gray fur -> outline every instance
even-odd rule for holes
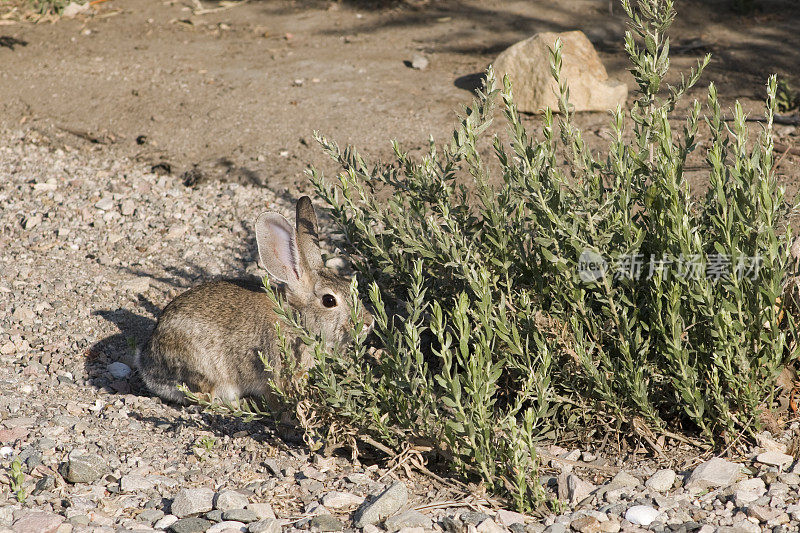
[[[194,392],[209,393],[223,400],[233,400],[245,396],[270,396],[269,380],[271,376],[258,357],[260,350],[277,372],[281,363],[274,325],[278,320],[270,300],[260,283],[241,280],[222,280],[202,284],[181,294],[164,308],[152,336],[137,357],[135,366],[148,388],[157,395],[169,401],[185,403],[185,397],[176,387],[183,382]],[[256,224],[256,234],[260,257],[271,278],[284,282],[284,295],[289,306],[297,311],[309,331],[322,334],[329,344],[345,344],[350,328],[349,281],[323,266],[316,231],[316,218],[309,197],[298,199],[296,231],[282,215],[272,212],[260,214]],[[301,369],[308,370],[313,364],[313,359],[300,342],[291,342]],[[332,294],[338,304],[329,309],[322,304],[322,296]],[[372,327],[372,317],[365,313],[365,327]]]

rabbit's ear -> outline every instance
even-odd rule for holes
[[[275,212],[267,212],[260,214],[256,222],[256,238],[259,256],[264,267],[272,278],[284,283],[291,284],[298,283],[304,274],[297,245],[295,231],[286,218]]]
[[[323,267],[322,255],[320,250],[317,229],[317,221],[311,200],[308,196],[304,196],[298,199],[296,206],[296,233],[297,245],[301,259],[312,273],[317,272]]]

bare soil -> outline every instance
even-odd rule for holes
[[[391,157],[390,138],[412,151],[427,144],[428,135],[445,141],[460,105],[468,103],[484,69],[505,47],[538,31],[583,30],[596,45],[611,77],[628,82],[632,102],[634,85],[621,44],[626,21],[621,8],[606,0],[533,1],[461,0],[386,2],[253,0],[215,13],[197,14],[197,3],[190,0],[113,0],[96,5],[91,15],[53,23],[0,25],[0,126],[10,129],[36,129],[56,144],[103,151],[147,162],[180,178],[192,168],[191,180],[219,178],[266,185],[277,192],[295,192],[309,188],[303,171],[311,164],[328,171],[336,169],[311,139],[316,129],[343,145],[352,143],[373,159]],[[751,113],[760,113],[767,75],[777,73],[795,87],[800,86],[800,11],[792,0],[763,0],[759,10],[746,16],[733,13],[730,0],[678,2],[678,17],[672,29],[674,79],[706,51],[714,54],[711,66],[691,97],[703,98],[709,80],[715,81],[726,106],[738,98]],[[578,117],[590,146],[601,148],[607,119],[603,113],[586,113]],[[798,179],[797,155],[783,157],[778,170],[790,186]],[[413,55],[424,54],[431,62],[425,71],[409,68]],[[776,135],[790,144],[796,139],[796,127],[783,127]],[[217,2],[202,1],[203,8],[221,7]]]

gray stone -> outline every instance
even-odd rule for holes
[[[282,523],[280,520],[272,518],[266,518],[249,524],[247,529],[251,533],[281,533]]]
[[[131,368],[127,364],[117,361],[108,365],[107,369],[112,376],[116,379],[121,380],[126,379],[130,376],[131,372]]]
[[[780,468],[784,468],[790,465],[794,460],[793,456],[775,451],[767,451],[760,454],[756,457],[756,461],[760,463],[772,466],[776,466]]]
[[[217,509],[204,513],[204,517],[209,520],[216,523],[223,521],[223,511]]]
[[[506,527],[510,527],[514,524],[526,524],[526,519],[525,515],[516,512],[503,509],[499,509],[496,515],[496,521],[500,524]]]
[[[368,475],[363,473],[352,473],[345,477],[346,481],[353,484],[358,485],[369,483],[371,481]]]
[[[104,459],[98,455],[90,454],[85,455],[78,455],[70,457],[67,462],[63,463],[61,467],[61,473],[65,480],[71,483],[91,483],[99,479],[108,472],[108,465]]]
[[[596,488],[594,485],[583,480],[574,474],[568,475],[566,480],[567,486],[567,496],[572,504],[577,504],[590,495]]]
[[[645,482],[645,486],[657,492],[665,492],[671,489],[676,479],[676,474],[674,470],[668,469],[663,469],[658,471],[654,474]]]
[[[609,484],[614,486],[615,488],[628,487],[636,487],[641,484],[640,480],[636,477],[625,471],[621,471],[614,476]]]
[[[33,215],[25,218],[23,225],[24,229],[29,230],[34,228],[42,222],[43,218],[41,214],[37,213]]]
[[[148,491],[154,487],[154,482],[143,476],[137,475],[128,475],[122,476],[119,483],[121,492],[133,492]]]
[[[55,533],[64,521],[64,517],[53,513],[41,511],[24,511],[13,524],[12,529],[15,533]]]
[[[328,532],[343,531],[343,524],[339,519],[329,514],[320,514],[322,515],[317,515],[312,518],[309,523],[311,529],[324,532]]]
[[[80,526],[87,526],[91,521],[90,516],[83,514],[78,514],[76,515],[69,516],[68,522],[73,525]]]
[[[477,525],[486,519],[491,517],[487,514],[482,512],[476,511],[464,511],[460,516],[460,520],[466,524]]]
[[[407,527],[422,527],[426,529],[432,529],[432,522],[429,517],[415,510],[409,510],[390,517],[385,520],[385,528],[391,533],[393,533]]]
[[[179,519],[170,526],[170,530],[174,533],[203,533],[213,525],[213,523],[207,520],[197,517],[191,517],[187,518]]]
[[[773,509],[767,506],[753,505],[747,508],[747,514],[760,522],[765,523],[775,519],[783,512],[779,509]]]
[[[735,481],[741,470],[740,464],[730,462],[720,458],[714,458],[701,464],[695,468],[687,481],[685,485],[687,489],[704,489],[730,485]]]
[[[224,511],[222,515],[223,520],[228,521],[236,521],[245,523],[256,522],[259,518],[255,512],[251,510],[247,509],[229,509],[231,510]]]
[[[580,30],[560,33],[543,32],[512,45],[498,56],[493,63],[498,81],[507,73],[513,83],[515,102],[521,112],[540,113],[547,107],[557,110],[559,89],[550,71],[550,49],[560,37],[563,44],[561,78],[568,84],[570,92],[570,103],[575,107],[575,111],[607,111],[618,106],[624,106],[628,91],[625,83],[609,81],[606,70],[589,39]]]
[[[525,533],[543,533],[547,527],[545,525],[539,522],[533,522],[525,526]]]
[[[554,523],[546,528],[543,533],[566,533],[567,529],[566,525],[562,523]]]
[[[354,518],[355,527],[363,528],[366,524],[375,524],[387,518],[397,512],[408,501],[408,490],[404,483],[399,481],[392,484],[373,500],[364,503],[356,512]]]
[[[247,496],[235,490],[226,490],[217,494],[214,498],[214,508],[224,511],[232,509],[243,509],[248,505],[249,501]]]
[[[95,207],[103,211],[107,211],[113,208],[114,204],[113,198],[109,197],[103,197],[102,199],[95,203]]]
[[[214,492],[210,489],[206,488],[196,488],[192,489],[183,489],[179,491],[172,503],[171,509],[171,513],[180,518],[184,518],[189,516],[207,512],[213,509]]]
[[[152,525],[159,520],[164,517],[164,512],[158,509],[145,509],[136,516],[138,520]]]
[[[245,508],[253,511],[257,515],[258,520],[267,519],[272,519],[277,518],[273,510],[273,509],[269,503],[250,503]]]

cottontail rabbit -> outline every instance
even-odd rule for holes
[[[151,338],[137,357],[136,366],[147,387],[165,400],[185,403],[185,397],[176,386],[184,382],[191,391],[211,394],[223,400],[233,400],[245,396],[270,396],[270,374],[258,356],[261,351],[276,372],[281,368],[281,358],[275,327],[279,319],[273,310],[273,305],[261,284],[240,280],[225,280],[206,283],[191,289],[178,296],[163,309]],[[256,239],[260,259],[272,279],[283,283],[287,304],[297,312],[309,332],[320,333],[330,345],[346,343],[350,328],[349,281],[324,266],[318,242],[316,218],[310,198],[303,195],[296,204],[296,229],[281,215],[275,212],[263,212],[256,221]],[[299,340],[289,338],[301,369],[309,369],[313,364],[313,357]],[[373,318],[364,311],[364,327],[372,327]]]

